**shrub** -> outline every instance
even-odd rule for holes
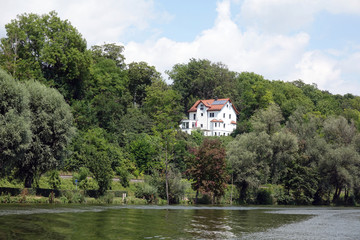
[[[264,189],[260,189],[257,193],[256,199],[256,203],[258,204],[265,205],[272,205],[274,201],[272,196],[270,190]]]
[[[146,183],[144,183],[144,184],[136,186],[135,195],[136,198],[141,198],[146,199],[148,203],[152,203],[155,201],[157,194],[157,189],[154,187]]]
[[[102,204],[103,203],[109,204],[113,203],[114,199],[114,193],[107,192],[108,193],[106,193],[102,196],[99,198],[99,200]]]
[[[53,170],[49,172],[48,182],[51,188],[54,189],[59,189],[61,184],[61,181],[59,173],[57,170]]]
[[[59,199],[62,204],[67,204],[69,201],[65,196],[61,196],[60,199]]]

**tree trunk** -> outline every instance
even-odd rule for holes
[[[31,188],[33,181],[33,174],[30,173],[26,176],[25,181],[25,188]]]
[[[197,204],[198,200],[198,198],[199,190],[196,191],[195,204]]]
[[[166,166],[165,170],[166,186],[166,190],[167,202],[168,206],[170,204],[169,199],[169,188],[168,184],[169,186],[168,181],[168,161],[167,156],[168,158],[167,154],[167,150],[166,152],[166,157],[165,161],[166,160],[165,164]]]
[[[233,189],[233,172],[231,176],[232,177],[231,188],[230,201],[230,205],[232,205],[232,201]]]

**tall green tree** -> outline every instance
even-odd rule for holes
[[[29,93],[30,127],[32,134],[32,138],[29,146],[23,158],[18,159],[16,166],[17,172],[17,176],[20,178],[25,179],[25,187],[31,187],[35,176],[38,176],[61,165],[62,161],[65,156],[67,146],[75,132],[73,125],[73,118],[70,107],[65,101],[62,95],[55,89],[49,88],[38,82],[30,81],[26,83],[26,87]]]
[[[162,152],[161,156],[164,167],[166,183],[167,202],[170,203],[169,194],[169,177],[168,173],[170,164],[173,159],[174,147],[176,140],[175,138],[179,123],[182,118],[180,102],[180,95],[169,86],[162,80],[155,81],[151,86],[146,88],[146,97],[144,101],[144,111],[154,120],[153,134],[160,139],[161,152]]]
[[[10,76],[0,69],[0,170],[0,175],[11,169],[14,165],[17,159],[22,159],[31,141],[32,136],[30,127],[31,123],[30,119],[29,102],[29,94],[25,86],[17,82]]]
[[[184,106],[183,111],[185,112],[199,99],[209,99],[217,97],[220,98],[231,97],[235,94],[235,90],[234,86],[235,82],[235,73],[230,71],[223,63],[213,63],[208,60],[200,59],[198,60],[194,59],[190,59],[189,63],[185,64],[177,64],[169,71],[167,73],[173,81],[173,88],[181,94],[181,106]]]
[[[16,79],[21,80],[35,79],[47,85],[56,87],[65,97],[68,101],[72,98],[81,98],[84,92],[83,85],[89,74],[89,68],[91,61],[91,56],[89,52],[86,48],[86,42],[78,31],[66,20],[62,20],[58,17],[56,12],[53,11],[48,14],[43,15],[31,14],[24,14],[20,15],[5,26],[7,34],[8,35],[0,40],[0,65]]]
[[[282,113],[282,112],[279,106],[275,104],[271,104],[265,109],[260,109],[251,117],[250,122],[253,128],[256,132],[260,132],[264,131],[268,134],[271,135],[280,130],[281,126],[281,121],[285,120],[284,119]]]
[[[105,59],[109,59],[115,62],[116,66],[122,69],[124,69],[126,65],[124,61],[125,61],[125,58],[123,54],[124,48],[123,46],[118,45],[114,43],[106,43],[102,45],[95,45],[91,47],[91,51],[93,58],[96,62],[105,58]]]
[[[229,166],[231,167],[233,176],[233,182],[239,190],[240,194],[239,198],[240,202],[248,202],[249,192],[256,190],[260,184],[263,184],[267,182],[269,175],[269,167],[268,162],[271,158],[273,153],[270,137],[266,132],[256,133],[252,132],[239,135],[231,142],[227,145],[227,155]]]
[[[152,83],[159,79],[160,79],[160,73],[156,71],[155,67],[151,66],[150,66],[145,62],[133,62],[128,65],[129,90],[132,97],[133,103],[139,105],[137,106],[142,106],[144,100],[146,96],[146,87],[150,86]]]

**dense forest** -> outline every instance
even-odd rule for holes
[[[136,192],[139,197],[151,198],[155,195],[172,203],[178,203],[189,181],[197,197],[208,195],[213,202],[218,201],[232,185],[238,194],[234,195],[239,203],[270,203],[274,200],[279,204],[327,204],[334,203],[353,204],[360,201],[360,97],[351,94],[337,95],[318,89],[315,84],[306,84],[300,80],[285,82],[280,80],[270,81],[255,73],[230,71],[223,63],[215,63],[205,59],[190,59],[188,63],[176,65],[166,72],[168,79],[164,79],[156,69],[145,62],[133,62],[126,65],[123,46],[109,43],[89,47],[83,37],[69,21],[60,19],[55,11],[45,15],[22,14],[5,26],[7,35],[0,42],[0,139],[0,177],[19,179],[27,188],[36,185],[36,179],[44,173],[54,171],[66,171],[90,174],[97,182],[100,194],[111,188],[112,177],[117,175],[124,186],[128,186],[131,178],[146,178],[145,184]],[[188,135],[179,130],[179,121],[187,116],[187,110],[199,99],[216,98],[230,98],[239,112],[236,131],[229,137],[204,137],[200,130]],[[85,179],[81,187],[86,188]]]

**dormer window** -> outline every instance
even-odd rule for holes
[[[200,106],[200,110],[204,110],[204,105],[201,104]]]

